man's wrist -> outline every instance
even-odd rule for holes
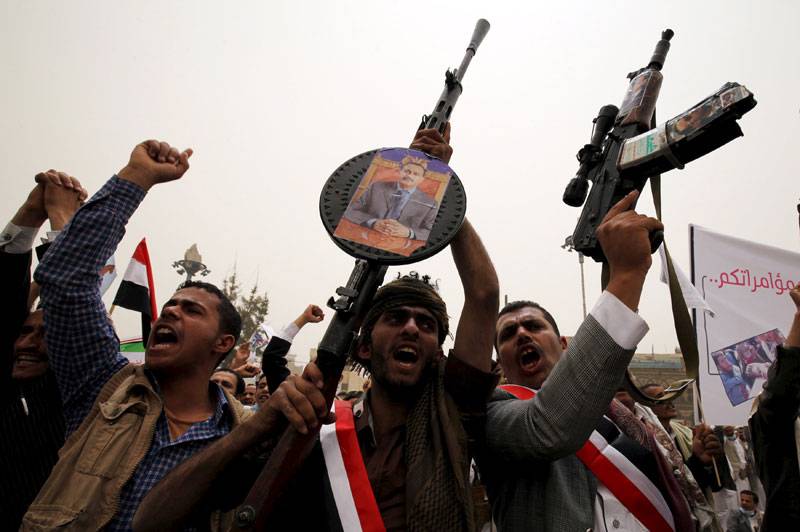
[[[37,228],[41,227],[47,218],[47,214],[40,207],[31,205],[26,202],[20,208],[10,222],[20,227],[24,227]]]
[[[60,231],[64,228],[71,218],[74,213],[67,209],[53,209],[48,211],[48,215],[52,231]]]
[[[638,307],[645,278],[646,278],[646,272],[633,271],[621,273],[611,271],[610,278],[606,290],[615,296],[630,309],[634,311],[638,311]]]
[[[784,348],[796,348],[800,347],[800,310],[795,312],[794,318],[789,334],[784,343]]]
[[[140,170],[126,166],[117,173],[117,176],[121,179],[131,182],[138,186],[147,193],[153,185],[152,180],[149,179],[146,174]]]

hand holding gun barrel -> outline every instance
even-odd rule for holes
[[[683,113],[655,128],[655,106],[663,79],[661,72],[674,32],[668,28],[663,33],[647,66],[628,75],[630,82],[621,106],[603,105],[595,119],[591,140],[578,152],[579,170],[564,191],[563,200],[567,205],[583,208],[572,238],[574,249],[602,263],[606,259],[596,237],[596,230],[610,208],[633,190],[642,190],[649,178],[674,168],[682,169],[685,164],[718,148],[742,134],[736,120],[756,105],[752,94],[745,87],[735,83],[727,83],[718,91]],[[651,235],[651,246],[653,253],[663,241],[663,233],[654,231]],[[587,199],[590,180],[593,184]]]
[[[376,260],[348,251],[358,258],[347,285],[336,290],[338,298],[327,303],[336,312],[317,350],[316,364],[321,371],[322,378],[317,377],[316,382],[321,384],[321,392],[330,407],[349,354],[355,344],[361,323],[385,274],[387,266]],[[318,423],[302,434],[291,425],[286,428],[258,478],[243,503],[236,511],[235,530],[265,529],[271,513],[275,508],[288,483],[313,448],[320,427]],[[446,142],[449,137],[449,121],[454,107],[463,89],[461,83],[472,58],[489,29],[489,23],[481,18],[477,23],[464,57],[458,69],[446,72],[445,87],[431,114],[424,117],[412,146],[439,158],[446,162],[452,152]],[[444,241],[439,244],[439,250],[448,243]],[[440,139],[445,139],[445,146],[441,144]]]

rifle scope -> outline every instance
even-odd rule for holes
[[[589,184],[587,178],[588,172],[599,160],[602,149],[602,144],[615,122],[619,109],[613,105],[605,105],[600,110],[597,117],[593,121],[594,126],[589,144],[580,149],[577,155],[580,165],[575,177],[571,179],[564,192],[562,200],[568,205],[575,207],[580,207],[586,199]]]

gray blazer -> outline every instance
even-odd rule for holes
[[[354,223],[365,226],[370,219],[385,219],[391,205],[391,196],[397,189],[396,181],[380,181],[371,184],[356,202],[352,203],[344,213],[344,217]],[[427,240],[436,217],[438,207],[434,198],[416,188],[403,208],[397,221],[413,231],[415,240]]]
[[[488,405],[486,449],[479,456],[479,466],[492,506],[493,517],[500,531],[584,531],[594,526],[594,501],[598,484],[595,477],[574,454],[583,445],[610,404],[633,354],[618,345],[590,314],[578,330],[559,362],[534,398],[527,401],[516,400],[511,394],[497,389]]]

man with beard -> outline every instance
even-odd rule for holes
[[[445,303],[428,283],[416,277],[404,277],[380,287],[364,319],[354,358],[356,363],[371,372],[372,384],[361,404],[337,403],[335,429],[322,428],[320,440],[277,503],[268,525],[274,530],[342,530],[349,518],[378,524],[389,531],[473,530],[469,468],[468,432],[480,425],[486,401],[497,379],[490,371],[493,330],[498,304],[498,283],[495,270],[475,230],[466,220],[450,246],[464,290],[465,298],[451,353],[445,358],[441,347],[450,327]],[[238,505],[246,493],[230,496],[256,468],[244,460],[236,460],[268,436],[248,422],[174,471],[145,498],[135,518],[136,530],[173,529],[205,501],[212,500],[219,505]],[[304,419],[315,428],[326,413],[325,405],[309,405],[293,399],[300,379],[290,376],[266,402],[289,399],[297,405],[299,414],[289,416],[290,421]],[[419,131],[411,147],[432,153],[447,161],[452,150],[436,129]],[[342,483],[342,470],[335,467],[340,428],[359,455]],[[313,362],[306,367],[304,378],[321,385],[322,375]],[[347,479],[351,472],[369,480],[351,493]],[[349,429],[337,424],[348,420]]]
[[[0,277],[4,302],[4,318],[0,325],[0,357],[2,364],[0,375],[0,499],[0,522],[10,529],[18,529],[25,512],[47,478],[58,457],[58,449],[63,445],[65,429],[58,388],[53,374],[49,369],[47,347],[44,337],[43,313],[41,308],[29,313],[30,268],[34,241],[41,225],[49,218],[51,227],[47,239],[55,238],[77,209],[86,195],[78,180],[62,172],[50,170],[36,175],[37,184],[0,236]],[[36,248],[38,253],[48,244]]]
[[[492,506],[494,520],[500,531],[555,530],[602,530],[687,529],[692,526],[688,507],[680,495],[669,470],[644,428],[620,402],[612,401],[636,347],[648,328],[636,313],[645,277],[651,264],[649,232],[664,228],[660,222],[630,210],[639,194],[634,191],[611,208],[596,233],[608,260],[610,275],[606,290],[568,345],[551,314],[533,301],[510,302],[500,313],[496,327],[497,358],[510,385],[499,387],[487,408],[486,450],[480,454],[478,462]],[[619,466],[608,458],[623,454],[630,465]],[[634,513],[628,506],[632,502],[647,510]],[[631,489],[630,477],[636,479],[635,489]],[[597,465],[612,466],[603,472]]]

